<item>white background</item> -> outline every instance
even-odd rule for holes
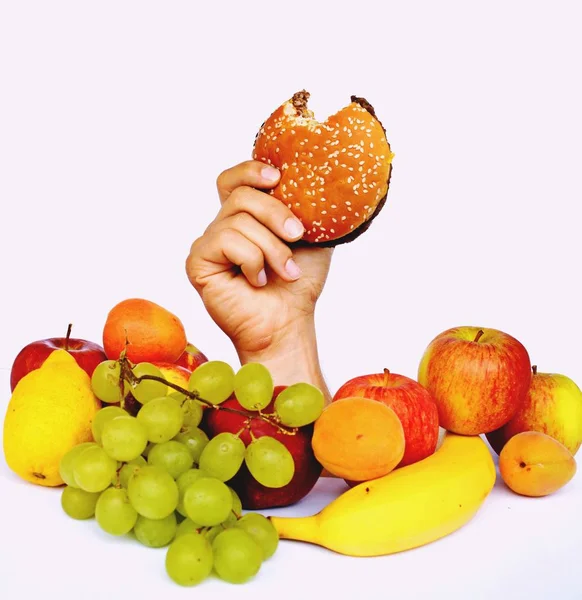
[[[0,323],[1,410],[9,400],[8,371],[17,352],[34,339],[63,335],[72,321],[74,336],[100,341],[107,310],[126,297],[144,297],[161,304],[180,316],[191,340],[210,357],[237,362],[231,343],[209,318],[183,271],[188,248],[218,211],[215,178],[223,169],[249,158],[255,133],[269,113],[300,88],[311,92],[310,106],[321,120],[347,104],[351,94],[365,96],[377,109],[395,154],[391,187],[385,208],[364,237],[336,249],[328,282],[315,314],[323,370],[332,392],[350,377],[386,368],[413,377],[427,342],[447,327],[469,324],[502,329],[522,340],[540,371],[558,371],[582,383],[580,296],[580,223],[582,140],[580,72],[582,11],[578,2],[358,2],[347,3],[209,2],[0,2],[0,261],[2,280]],[[582,557],[582,474],[549,499],[527,500],[508,493],[500,482],[476,521],[444,541],[398,556],[361,560],[344,558],[307,545],[286,543],[254,582],[234,588],[239,597],[291,597],[312,589],[313,596],[370,593],[379,598],[582,598],[581,585],[572,573]],[[19,482],[0,462],[0,596],[63,598],[180,596],[183,592],[163,575],[163,553],[108,538],[93,526],[63,518],[56,493]],[[289,514],[307,514],[325,505],[342,484],[327,480]],[[209,580],[201,591],[207,598],[232,591],[226,584]]]

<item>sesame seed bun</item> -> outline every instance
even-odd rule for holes
[[[256,136],[253,151],[253,158],[275,166],[282,172],[278,185],[269,192],[287,205],[307,229],[301,243],[334,246],[354,240],[366,230],[385,204],[391,175],[393,154],[387,139],[385,129],[377,117],[374,108],[363,98],[351,96],[351,103],[323,122],[317,121],[307,105],[310,94],[303,89],[280,106],[263,124]]]

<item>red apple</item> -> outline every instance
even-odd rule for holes
[[[341,386],[333,397],[332,401],[355,396],[376,400],[383,403],[392,408],[401,421],[404,430],[405,440],[405,450],[403,458],[397,466],[400,467],[417,462],[433,454],[436,448],[439,432],[438,410],[434,399],[428,391],[416,381],[405,376],[391,373],[386,368],[383,373],[364,375],[352,379]]]
[[[72,326],[69,325],[66,336],[45,339],[32,342],[24,347],[17,355],[12,366],[10,380],[11,391],[13,391],[20,379],[33,370],[38,369],[52,352],[58,349],[63,349],[69,352],[75,359],[78,365],[91,377],[96,366],[107,359],[103,349],[99,344],[84,339],[70,338]]]
[[[175,364],[184,367],[190,371],[194,371],[197,367],[206,362],[208,362],[208,359],[197,347],[190,343],[188,343],[184,351],[175,362]]]
[[[582,392],[573,380],[564,375],[555,373],[542,373],[537,371],[537,366],[532,366],[533,374],[531,384],[525,402],[509,422],[486,436],[494,451],[499,454],[506,443],[514,436],[522,432],[531,431],[547,434],[565,446],[574,456],[582,445]]]
[[[293,478],[288,484],[280,488],[270,488],[259,484],[250,473],[244,463],[239,471],[227,484],[237,492],[245,509],[252,510],[286,506],[296,503],[310,492],[321,475],[322,467],[315,457],[311,445],[313,425],[302,427],[293,435],[283,434],[273,425],[257,417],[251,421],[252,434],[256,438],[268,435],[282,442],[290,452],[294,459],[295,471]],[[238,433],[243,430],[240,436],[246,446],[251,442],[249,430],[245,429],[246,417],[223,410],[207,410],[201,426],[210,437],[222,432]],[[275,386],[272,402],[261,413],[268,414],[273,413],[275,397],[287,386]],[[220,406],[245,411],[233,396]]]
[[[525,400],[532,379],[530,359],[526,348],[511,335],[495,329],[464,326],[452,328],[441,333],[432,340],[425,351],[419,366],[418,381],[434,396],[438,409],[440,426],[456,434],[475,435],[487,433],[501,427],[514,416]]]

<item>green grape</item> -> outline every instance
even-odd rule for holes
[[[197,427],[203,419],[203,408],[200,402],[194,399],[186,398],[181,405],[184,416],[183,425],[185,427]]]
[[[244,530],[252,537],[262,550],[263,556],[263,560],[270,558],[275,552],[278,546],[279,540],[279,534],[269,519],[258,513],[247,513],[239,519],[233,526]]]
[[[175,536],[176,538],[187,533],[197,533],[200,528],[204,527],[201,525],[196,523],[188,518],[186,518],[178,525]]]
[[[95,511],[95,518],[100,527],[106,532],[112,535],[123,535],[131,531],[135,524],[138,516],[137,512],[130,502],[127,491],[121,488],[115,488],[111,487],[103,492],[97,501]]]
[[[127,462],[136,458],[141,455],[147,444],[147,439],[145,427],[140,423],[136,417],[128,415],[124,416],[118,416],[106,422],[102,429],[101,440],[102,446],[108,455],[118,461]]]
[[[91,493],[75,487],[66,486],[61,495],[61,504],[64,511],[68,516],[74,519],[82,520],[91,518],[95,512],[95,506],[101,493]]]
[[[105,403],[112,404],[120,403],[122,399],[122,388],[120,382],[120,378],[121,370],[119,362],[114,360],[106,360],[97,365],[92,374],[91,379],[91,385],[93,392],[98,399]]]
[[[152,442],[148,442],[148,443],[146,446],[146,447],[142,453],[142,456],[147,459],[148,456],[150,451],[156,444]]]
[[[261,484],[267,487],[274,488],[279,488],[288,484],[293,477],[295,470],[294,460],[291,454],[284,444],[269,436],[263,436],[252,441],[246,449],[245,458],[245,462],[251,475]]]
[[[307,383],[297,383],[289,386],[280,392],[275,400],[274,404],[275,412],[279,415],[282,424],[291,427],[301,427],[312,423],[318,419],[323,410],[325,402],[323,393],[319,388]]]
[[[199,459],[199,466],[211,476],[224,481],[231,479],[238,471],[243,463],[246,449],[244,444],[238,436],[229,432],[221,432],[210,440],[203,449]]]
[[[220,524],[227,519],[231,511],[233,503],[233,499],[228,486],[218,479],[207,477],[201,477],[189,485],[186,489],[184,493],[183,503],[186,514],[191,520],[204,526],[212,526]]]
[[[180,475],[176,480],[179,492],[179,501],[176,510],[183,516],[187,516],[186,513],[183,502],[184,494],[189,485],[201,477],[208,477],[208,474],[197,468],[191,468]]]
[[[140,404],[145,404],[154,399],[160,397],[164,397],[167,395],[168,387],[165,383],[158,381],[149,379],[145,379],[134,385],[129,383],[126,379],[124,383],[125,394],[130,393]],[[163,374],[159,368],[152,364],[147,362],[142,362],[137,364],[131,369],[134,376],[138,378],[144,375],[150,375],[163,378]]]
[[[158,466],[167,470],[175,480],[182,474],[190,469],[193,465],[193,456],[185,445],[175,440],[171,440],[157,445],[148,453],[148,464]]]
[[[117,461],[107,455],[105,451],[100,447],[96,445],[87,447],[81,451],[74,461],[73,474],[78,487],[88,492],[101,492],[110,486],[117,469]]]
[[[228,486],[232,496],[233,500],[233,505],[230,514],[224,523],[224,524],[229,526],[235,524],[242,514],[242,503],[238,495],[235,490]]]
[[[187,396],[181,392],[174,390],[171,387],[167,392],[167,397],[170,397],[175,400],[180,404],[182,405],[182,404],[187,398]]]
[[[247,363],[240,368],[236,374],[234,380],[234,392],[237,400],[246,410],[261,410],[268,406],[272,399],[274,388],[274,383],[271,374],[267,367],[260,363]]]
[[[183,424],[183,413],[181,407],[174,399],[167,397],[160,397],[154,399],[142,406],[137,415],[137,418],[145,428],[147,433],[147,439],[151,442],[159,444],[168,441],[178,434]]]
[[[213,404],[220,404],[229,398],[232,394],[234,390],[234,380],[235,374],[233,369],[228,363],[221,361],[215,360],[204,363],[196,368],[191,374],[188,387],[189,391],[197,393],[202,399]]]
[[[214,569],[220,578],[230,583],[244,583],[253,577],[259,572],[263,559],[263,552],[252,536],[242,529],[236,528],[229,528],[218,534],[212,543],[212,547],[214,558]]]
[[[92,424],[92,434],[95,441],[99,444],[101,443],[101,437],[104,425],[113,418],[121,416],[128,416],[128,413],[123,409],[118,406],[108,406],[99,410],[94,417]]]
[[[201,532],[207,539],[211,544],[220,532],[226,531],[227,527],[226,523],[219,524],[204,530]]]
[[[149,519],[140,515],[138,517],[134,527],[134,533],[138,541],[142,544],[149,547],[156,548],[162,547],[167,545],[174,539],[177,528],[177,522],[175,513],[173,513],[162,519]]]
[[[75,480],[73,471],[76,458],[83,450],[89,447],[97,446],[96,442],[84,442],[73,447],[63,456],[59,464],[59,474],[65,484],[71,487],[79,487]]]
[[[119,472],[119,485],[124,488],[127,488],[129,480],[133,474],[137,473],[139,469],[148,464],[143,456],[138,456],[138,457],[130,461],[123,465]]]
[[[168,472],[159,467],[149,465],[140,468],[135,474],[130,477],[127,490],[131,503],[139,514],[151,519],[161,519],[166,517],[174,511],[178,503],[179,494],[177,484]]]
[[[209,442],[209,439],[206,433],[201,429],[197,427],[184,428],[185,429],[176,435],[173,439],[185,445],[193,456],[194,463],[198,464],[202,451]]]
[[[213,567],[213,554],[211,545],[205,537],[197,533],[185,533],[171,543],[166,554],[165,565],[169,577],[176,583],[183,586],[193,586],[200,583],[210,575]]]

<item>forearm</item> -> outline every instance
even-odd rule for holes
[[[314,317],[307,317],[303,320],[298,320],[291,324],[287,330],[279,332],[266,349],[252,353],[237,349],[238,354],[241,365],[250,362],[259,362],[265,365],[270,371],[273,377],[275,385],[289,385],[300,382],[312,383],[323,392],[327,405],[331,400],[331,396],[323,375],[320,365],[314,321]]]

